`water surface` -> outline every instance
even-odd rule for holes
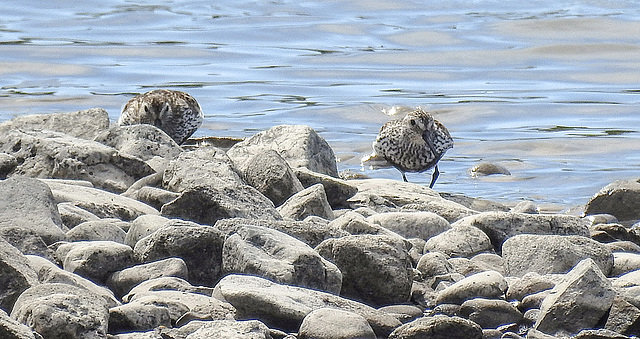
[[[437,190],[508,202],[531,200],[548,209],[561,210],[586,203],[591,195],[613,180],[640,177],[640,115],[637,111],[640,89],[640,1],[548,1],[508,2],[498,1],[450,2],[333,0],[329,1],[122,1],[4,1],[0,21],[0,121],[27,114],[63,112],[102,106],[115,122],[122,106],[131,96],[157,87],[185,90],[197,98],[206,114],[206,122],[196,135],[245,137],[278,124],[308,124],[329,141],[339,159],[339,168],[362,172],[368,176],[401,179],[397,170],[363,168],[359,159],[371,152],[371,144],[381,124],[391,118],[382,112],[395,107],[421,106],[431,110],[448,127],[457,144],[441,162]],[[513,175],[471,179],[466,170],[482,161],[496,162],[508,168]],[[410,181],[428,185],[430,173],[407,175]]]

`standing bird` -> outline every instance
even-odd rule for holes
[[[421,108],[408,113],[405,117],[387,122],[382,126],[373,146],[375,153],[385,159],[401,172],[403,180],[407,182],[405,172],[423,172],[435,166],[429,187],[432,188],[439,175],[437,163],[448,149],[453,148],[453,140],[447,129],[430,114]]]
[[[149,124],[153,125],[161,129],[179,144],[181,144],[185,141],[201,126],[204,116],[200,107],[196,100],[190,95],[180,91],[161,89],[157,89],[138,95],[127,102],[123,108],[122,112],[118,121],[118,125]]]

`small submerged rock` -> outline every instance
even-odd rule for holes
[[[505,175],[511,175],[510,171],[505,167],[501,165],[494,163],[482,162],[484,163],[477,164],[470,168],[468,172],[471,177],[478,177],[483,176],[500,174]]]

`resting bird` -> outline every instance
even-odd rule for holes
[[[196,100],[190,95],[180,91],[161,89],[157,89],[138,95],[127,102],[124,106],[118,122],[119,126],[138,124],[150,124],[159,128],[172,138],[180,145],[185,141],[201,126],[204,116],[200,107]]]
[[[429,187],[432,188],[439,176],[439,172],[437,164],[447,150],[453,147],[453,140],[447,129],[429,113],[419,107],[402,118],[390,121],[383,125],[373,145],[374,152],[385,159],[402,173],[403,180],[407,183],[405,172],[422,172],[434,167],[431,181]]]

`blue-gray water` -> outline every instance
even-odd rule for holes
[[[408,0],[262,1],[124,1],[120,0],[50,1],[4,0],[0,14],[0,121],[27,114],[71,111],[95,107],[104,107],[115,121],[123,104],[134,94],[158,87],[185,90],[197,98],[206,114],[206,122],[196,135],[244,137],[278,124],[308,124],[317,130],[332,146],[340,160],[339,169],[359,170],[372,177],[401,178],[395,169],[373,170],[361,167],[360,159],[372,151],[370,146],[381,124],[390,118],[381,112],[395,106],[420,106],[437,111],[436,117],[448,127],[457,144],[440,163],[441,175],[435,189],[508,202],[528,199],[551,209],[563,209],[586,203],[591,195],[613,180],[640,177],[640,34],[640,1],[412,1]],[[466,169],[482,161],[498,162],[508,168],[513,176],[472,179]],[[431,173],[408,175],[410,181],[428,184]]]

